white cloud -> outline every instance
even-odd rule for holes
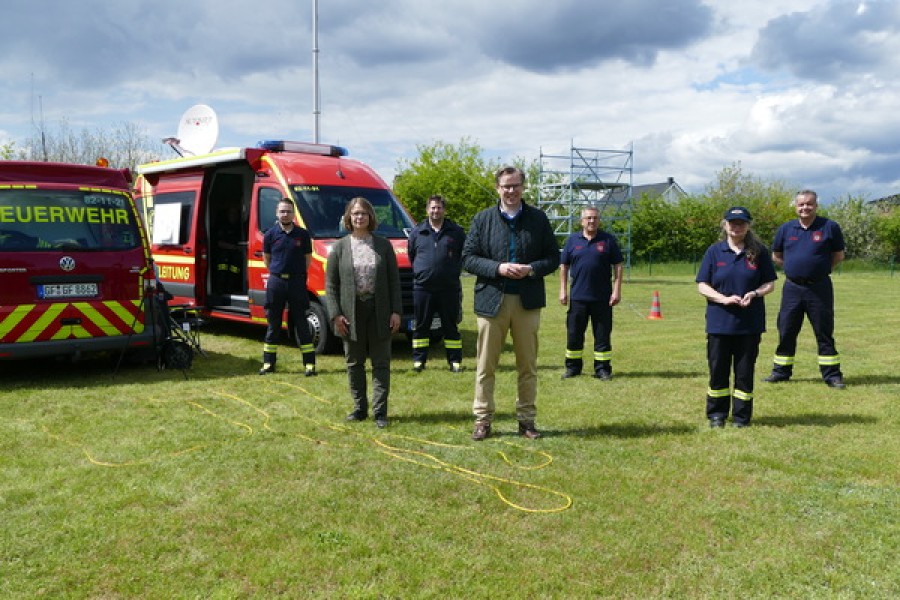
[[[351,154],[373,164],[389,181],[399,158],[414,156],[417,144],[475,139],[492,159],[536,158],[539,151],[567,151],[570,145],[616,149],[635,144],[635,183],[651,183],[672,175],[686,188],[700,191],[720,169],[739,160],[746,171],[818,188],[825,199],[851,192],[877,197],[897,192],[899,118],[895,116],[900,90],[894,79],[900,60],[900,3],[884,0],[849,3],[824,0],[784,0],[778,3],[680,0],[662,6],[656,1],[523,0],[500,4],[469,0],[428,3],[410,0],[320,2],[320,54],[323,140],[349,146]],[[144,125],[153,138],[173,134],[179,115],[193,103],[208,103],[220,113],[221,145],[250,145],[263,138],[310,139],[312,127],[311,18],[309,3],[273,0],[258,11],[237,0],[161,0],[148,6],[85,0],[74,4],[43,0],[8,0],[0,56],[1,71],[0,142],[27,138],[33,118],[51,123],[64,118],[77,127],[106,126],[126,120]]]

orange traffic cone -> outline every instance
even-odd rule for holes
[[[658,291],[654,291],[653,294],[652,304],[650,313],[647,318],[654,320],[659,320],[663,319],[660,306],[660,300]]]

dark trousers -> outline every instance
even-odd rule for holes
[[[706,414],[709,419],[726,419],[731,408],[734,422],[745,424],[749,423],[752,416],[753,385],[755,366],[761,338],[761,334],[735,335],[727,335],[707,334],[707,355],[710,375],[706,406]],[[732,393],[729,382],[732,370],[734,374],[734,389]]]
[[[243,290],[243,278],[242,274],[244,261],[243,254],[240,250],[217,249],[217,258],[215,262],[214,289],[216,292],[225,294],[230,293],[236,293]]]
[[[590,320],[594,342],[594,366],[595,374],[605,371],[611,373],[611,333],[613,325],[613,310],[608,301],[586,302],[570,300],[567,315],[567,340],[565,366],[567,370],[581,374],[583,366],[583,352],[586,328]]]
[[[415,289],[413,293],[414,303],[414,317],[416,323],[412,338],[413,352],[413,362],[427,363],[431,334],[431,324],[435,314],[440,318],[446,353],[447,363],[460,363],[462,359],[462,350],[461,337],[458,330],[457,321],[461,306],[460,290],[432,291],[421,289]]]
[[[834,327],[834,297],[831,279],[827,277],[809,285],[801,285],[788,280],[784,283],[780,309],[777,319],[779,341],[775,354],[775,361],[773,372],[788,377],[792,375],[798,337],[803,324],[804,316],[808,317],[816,339],[818,348],[818,363],[822,377],[826,380],[842,376],[839,357],[833,337]]]
[[[270,275],[267,285],[265,307],[268,325],[264,341],[264,353],[263,362],[275,364],[277,356],[277,348],[282,336],[283,313],[286,305],[288,306],[293,318],[297,324],[296,330],[298,334],[304,365],[315,365],[315,349],[312,343],[312,335],[309,327],[306,323],[306,313],[309,308],[309,300],[307,294],[305,278],[300,277],[285,279]]]
[[[387,418],[388,400],[390,387],[391,335],[379,337],[376,321],[375,302],[373,298],[366,301],[356,301],[356,340],[344,339],[344,349],[350,390],[354,405],[354,411],[362,415],[368,414],[368,402],[365,364],[367,357],[371,360],[373,385],[372,402],[372,410],[374,418]]]

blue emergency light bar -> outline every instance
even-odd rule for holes
[[[266,140],[258,142],[258,147],[269,151],[278,152],[293,152],[320,155],[325,156],[340,157],[347,156],[348,152],[346,148],[331,145],[279,140]]]

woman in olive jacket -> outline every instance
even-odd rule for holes
[[[390,383],[391,335],[399,330],[402,305],[399,271],[393,247],[388,240],[373,233],[377,226],[377,220],[372,206],[365,198],[357,197],[347,204],[343,218],[344,227],[351,232],[334,244],[329,255],[326,273],[326,305],[336,334],[343,338],[350,391],[355,407],[347,417],[347,421],[361,421],[368,417],[368,403],[365,364],[367,356],[371,361],[373,382],[372,411],[377,427],[382,428],[388,425],[387,412]]]

